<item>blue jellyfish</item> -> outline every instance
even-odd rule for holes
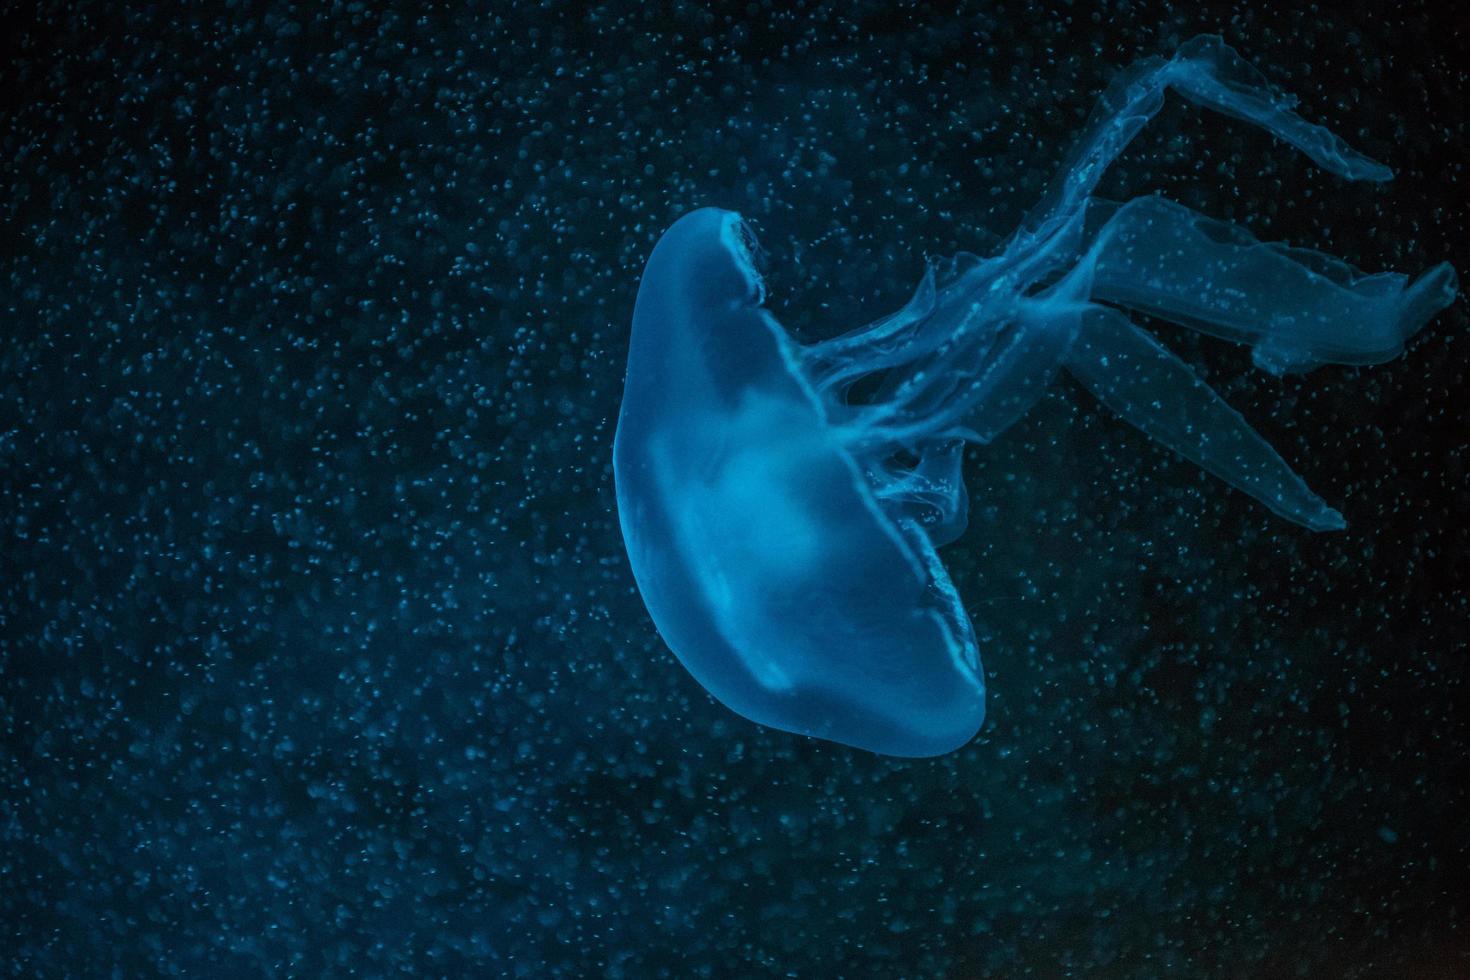
[[[1344,522],[1231,407],[1126,314],[1134,309],[1252,347],[1255,365],[1275,374],[1323,365],[1383,363],[1457,294],[1455,271],[1441,263],[1413,282],[1399,274],[1366,274],[1322,253],[1259,242],[1244,231],[1153,195],[1118,204],[1090,196],[1105,169],[1160,107],[1166,90],[1267,129],[1331,171],[1353,180],[1387,181],[1391,172],[1292,111],[1293,104],[1216,36],[1184,43],[1172,58],[1138,62],[1108,87],[1057,179],[996,255],[932,262],[909,302],[892,315],[819,343],[797,344],[766,309],[750,230],[737,213],[706,208],[685,215],[662,236],[647,263],[637,298],[613,463],[621,527],[638,588],[663,639],[705,689],[734,711],[760,724],[899,757],[945,754],[973,738],[984,718],[984,683],[974,631],[936,550],[961,535],[968,511],[960,467],[964,442],[986,443],[1022,416],[1061,367],[1125,420],[1292,521],[1317,531],[1343,528]],[[854,384],[864,378],[871,397],[849,398]]]

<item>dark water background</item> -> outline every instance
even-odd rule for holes
[[[1033,201],[1103,86],[1129,60],[1217,30],[1321,120],[1400,174],[1388,186],[1347,185],[1260,132],[1172,100],[1102,187],[1114,198],[1154,191],[1272,238],[1325,249],[1365,268],[1417,271],[1445,258],[1467,273],[1467,14],[1419,6],[985,4],[959,17],[931,5],[441,5],[77,4],[5,8],[0,68],[0,967],[13,976],[236,976],[1461,977],[1470,975],[1470,731],[1467,727],[1467,334],[1463,299],[1388,365],[1275,380],[1251,369],[1245,350],[1158,327],[1350,521],[1346,534],[1311,535],[1166,453],[1065,382],[995,445],[969,454],[973,525],[944,556],[986,639],[990,718],[976,742],[937,761],[898,761],[754,727],[712,702],[661,644],[634,589],[617,528],[609,457],[641,262],[674,217],[704,203],[739,209],[762,230],[777,315],[809,338],[869,319],[905,300],[927,255],[993,248]]]

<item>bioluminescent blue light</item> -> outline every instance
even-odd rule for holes
[[[1124,419],[1290,520],[1315,530],[1342,529],[1344,522],[1241,417],[1126,314],[1135,309],[1253,347],[1255,364],[1270,372],[1300,371],[1324,363],[1382,363],[1456,295],[1455,271],[1443,263],[1412,282],[1400,274],[1366,275],[1323,253],[1257,242],[1245,231],[1154,196],[1116,204],[1090,196],[1104,170],[1162,104],[1165,89],[1258,125],[1297,147],[1323,168],[1354,180],[1386,181],[1391,172],[1304,119],[1219,37],[1201,37],[1184,44],[1171,59],[1137,63],[1108,88],[1058,179],[997,255],[963,256],[931,265],[910,302],[892,315],[813,346],[797,344],[764,307],[749,231],[736,213],[705,208],[684,216],[664,234],[648,260],[637,299],[614,462],[622,530],[638,587],[662,637],[701,684],[728,707],[758,723],[895,756],[942,754],[969,741],[984,719],[984,687],[975,633],[936,551],[963,532],[968,506],[960,469],[964,441],[987,442],[1024,414],[1062,367]],[[852,384],[875,375],[873,398],[848,399]]]

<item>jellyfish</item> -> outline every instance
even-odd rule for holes
[[[1124,420],[1291,521],[1318,532],[1345,527],[1343,517],[1315,493],[1244,419],[1128,315],[1133,310],[1252,347],[1254,365],[1277,376],[1327,363],[1364,365],[1397,357],[1407,339],[1458,294],[1454,270],[1442,263],[1412,281],[1398,273],[1365,274],[1324,253],[1257,241],[1245,230],[1152,195],[1114,203],[1092,195],[1102,173],[1161,106],[1166,90],[1273,132],[1327,170],[1351,180],[1387,181],[1391,172],[1293,111],[1293,103],[1219,38],[1206,35],[1128,69],[1108,87],[1055,180],[995,255],[932,261],[908,302],[889,316],[812,344],[797,343],[768,312],[751,230],[737,213],[707,207],[682,216],[661,237],[648,260],[636,301],[613,463],[619,519],[635,581],[659,634],[698,682],[720,702],[752,722],[892,756],[944,755],[971,740],[983,722],[985,685],[974,628],[937,552],[966,528],[967,496],[960,469],[965,443],[987,444],[1028,410],[1062,369]]]

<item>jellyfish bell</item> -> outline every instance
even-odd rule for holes
[[[679,219],[660,240],[647,264],[636,304],[625,393],[613,451],[620,520],[637,585],[663,638],[697,680],[726,706],[759,723],[896,756],[942,755],[972,739],[984,719],[983,683],[973,630],[929,538],[915,522],[893,517],[875,498],[868,479],[797,366],[794,344],[762,305],[763,285],[751,259],[750,232],[733,212],[702,208]]]

